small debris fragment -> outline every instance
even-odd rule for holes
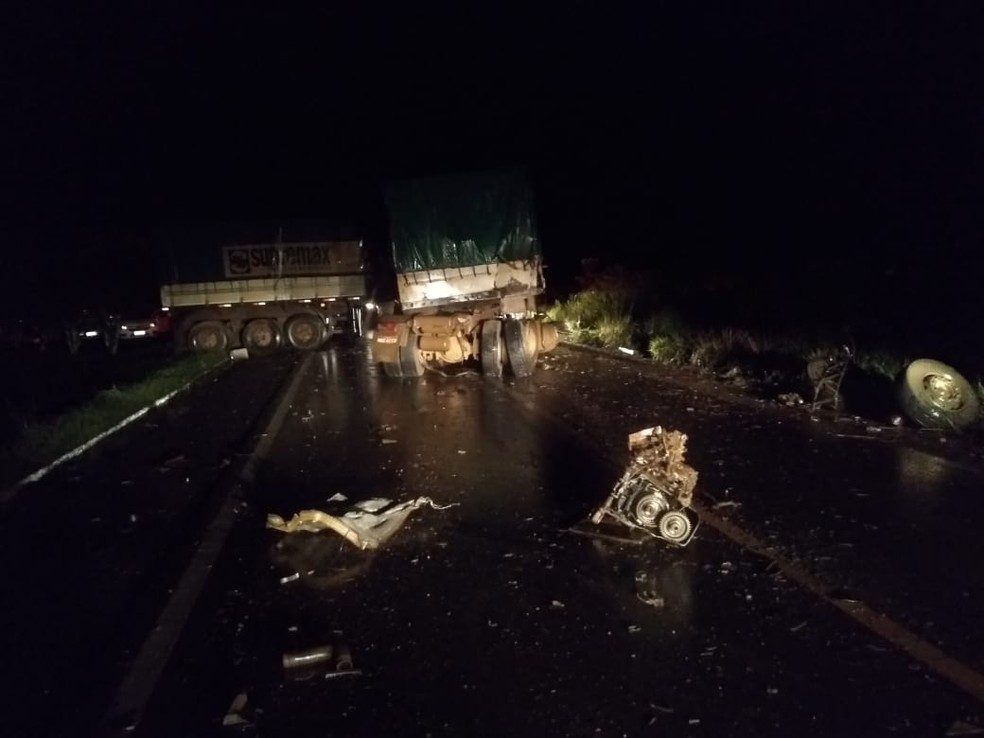
[[[343,494],[339,493],[335,493],[332,497],[328,498],[328,502],[345,502],[348,498]]]
[[[633,624],[632,624],[628,626],[628,632],[631,633],[636,633],[640,631],[641,631],[641,627],[637,625]]]
[[[800,630],[806,626],[808,621],[804,621],[790,628],[790,632],[796,632]]]
[[[552,600],[551,605],[552,607],[557,609],[561,609],[565,607],[564,603],[561,602],[557,600]]]
[[[384,438],[380,441],[383,445],[392,444],[397,444],[397,439]]]
[[[457,453],[461,455],[463,455],[467,453],[467,451],[463,449],[458,449]]]
[[[628,355],[635,355],[636,351],[630,348],[622,347],[620,346],[618,349],[619,351]]]
[[[248,700],[246,693],[238,693],[227,710],[227,714],[223,717],[222,724],[223,727],[234,727],[251,725],[250,721],[243,716]]]
[[[800,406],[805,404],[804,398],[796,392],[791,392],[787,393],[783,393],[778,395],[776,399],[781,404],[790,407]]]
[[[665,604],[665,599],[657,594],[650,592],[637,592],[637,598],[642,602],[657,609],[663,608]]]
[[[325,645],[323,646],[292,653],[285,653],[282,657],[282,661],[284,669],[290,669],[303,666],[307,666],[328,661],[332,658],[333,650],[332,645]]]
[[[290,582],[297,581],[300,577],[299,573],[296,572],[292,574],[279,579],[281,585],[286,584]]]

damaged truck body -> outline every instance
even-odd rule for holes
[[[169,311],[176,349],[201,351],[243,348],[256,355],[273,352],[284,345],[301,351],[318,349],[335,332],[361,333],[363,312],[369,289],[362,239],[350,230],[317,220],[293,220],[284,222],[177,226],[159,229],[155,237],[154,251],[160,275],[162,310]]]
[[[506,169],[391,182],[384,188],[399,306],[390,314],[379,315],[372,344],[374,356],[389,377],[419,377],[426,369],[477,362],[484,374],[500,377],[507,372],[519,377],[532,375],[538,354],[552,350],[558,343],[557,329],[538,314],[536,300],[545,287],[540,243],[536,232],[532,191],[524,170]]]

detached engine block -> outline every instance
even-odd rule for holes
[[[610,517],[627,526],[644,531],[675,546],[684,546],[691,540],[699,524],[699,517],[690,507],[698,473],[684,461],[687,436],[679,431],[667,431],[658,425],[628,435],[628,446],[632,457],[624,473],[603,505],[592,514],[591,521],[597,524]]]

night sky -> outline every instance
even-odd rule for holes
[[[142,236],[156,222],[320,216],[359,221],[372,248],[386,250],[378,184],[389,177],[521,163],[533,170],[549,281],[569,285],[582,258],[595,256],[654,274],[668,295],[723,284],[760,299],[761,310],[805,314],[834,305],[845,314],[902,302],[918,313],[931,301],[951,323],[982,315],[978,297],[984,236],[984,42],[980,2],[722,2],[595,3],[537,9],[496,4],[322,4],[308,11],[231,9],[208,3],[95,3],[84,9],[40,2],[6,10],[2,58],[4,312],[21,309],[54,291],[65,304],[89,298],[80,281],[117,303],[157,296]]]

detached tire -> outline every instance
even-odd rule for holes
[[[979,401],[975,390],[967,380],[953,368],[941,362],[929,359],[918,359],[909,364],[903,373],[899,390],[899,398],[903,412],[911,419],[924,427],[945,430],[961,430],[976,422],[980,412]]]
[[[188,332],[187,343],[195,351],[201,352],[226,349],[228,345],[228,337],[223,324],[217,321],[205,321],[193,324]]]
[[[288,343],[295,349],[303,351],[309,351],[317,349],[324,342],[326,335],[326,328],[324,320],[318,315],[303,313],[289,317],[284,330]]]
[[[525,320],[507,320],[504,324],[504,334],[509,363],[513,374],[517,377],[526,377],[533,374],[538,351],[539,337],[531,323]]]
[[[499,378],[503,376],[504,368],[506,361],[506,352],[502,334],[502,321],[497,319],[491,319],[482,322],[480,337],[480,354],[482,370],[485,375]]]
[[[242,342],[251,354],[259,356],[268,355],[276,351],[281,346],[281,333],[276,323],[270,319],[260,318],[247,323],[242,332]]]

